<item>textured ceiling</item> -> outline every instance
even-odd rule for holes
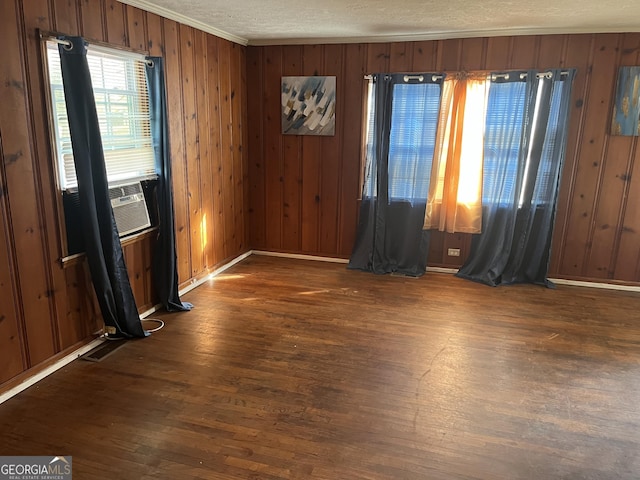
[[[313,1],[279,0],[120,0],[125,3],[183,22],[240,43],[253,45],[362,41],[383,41],[519,34],[620,32],[640,32],[640,0],[381,0],[317,0]]]

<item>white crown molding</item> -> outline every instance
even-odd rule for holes
[[[263,38],[249,39],[232,34],[172,10],[159,6],[148,0],[118,0],[118,1],[178,22],[244,46],[298,45],[319,44],[379,43],[421,41],[467,38],[511,36],[539,35],[578,34],[621,33],[640,32],[640,26],[628,27],[577,27],[571,28],[555,27],[507,28],[503,29],[459,31],[451,30],[402,35],[355,36],[351,37]]]
[[[154,4],[146,0],[118,0],[119,2],[156,14],[160,16],[195,28],[202,31],[244,46],[248,45],[248,39],[240,37],[213,27],[209,25],[176,12]]]
[[[418,34],[400,35],[388,35],[353,37],[333,37],[254,39],[248,40],[248,45],[253,46],[323,44],[375,43],[405,42],[486,37],[542,35],[587,34],[612,33],[623,33],[640,32],[640,27],[583,28],[525,28],[482,30],[456,31],[441,31]]]

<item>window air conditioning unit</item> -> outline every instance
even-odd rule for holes
[[[116,223],[120,237],[140,230],[151,226],[141,182],[136,182],[110,186],[109,193]]]

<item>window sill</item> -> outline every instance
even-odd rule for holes
[[[124,247],[128,245],[136,243],[150,237],[159,229],[155,226],[130,235],[125,237],[121,238],[121,245]],[[59,259],[60,266],[65,269],[81,263],[87,255],[83,252],[77,254],[66,256]]]

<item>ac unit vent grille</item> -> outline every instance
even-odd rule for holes
[[[111,201],[112,199],[130,195],[138,194],[142,194],[143,190],[140,182],[135,183],[122,185],[109,188],[109,194]]]
[[[140,230],[148,227],[151,225],[143,192],[140,181],[135,183],[117,186],[109,189],[110,197],[115,219],[120,237]]]

